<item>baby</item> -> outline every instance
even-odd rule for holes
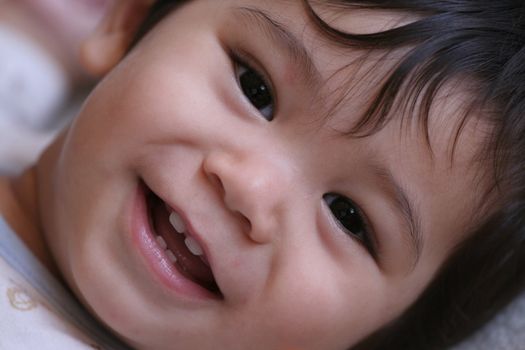
[[[170,1],[120,0],[82,50],[85,68],[105,76],[88,98],[76,119],[45,152],[36,165],[17,178],[3,180],[1,187],[3,274],[34,305],[46,305],[69,349],[86,347],[151,349],[443,349],[472,333],[524,287],[524,144],[525,72],[522,66],[525,40],[523,8],[512,1],[433,1],[306,1],[210,0]],[[90,318],[60,286],[63,281],[97,321]]]

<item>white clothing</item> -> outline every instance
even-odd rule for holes
[[[0,216],[0,350],[34,349],[45,350],[91,350],[96,349],[119,350],[130,349],[114,337],[85,310],[72,295],[32,254],[19,238]]]

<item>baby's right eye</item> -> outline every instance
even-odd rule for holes
[[[259,73],[246,64],[245,64],[236,59],[235,68],[236,78],[242,91],[251,104],[255,107],[266,120],[272,121],[274,117],[274,98],[270,86],[266,81],[262,74]]]
[[[356,238],[360,242],[373,254],[374,252],[374,248],[372,242],[370,230],[367,224],[366,216],[361,211],[361,210],[353,201],[346,197],[335,193],[327,193],[322,197],[328,206],[332,214],[338,223],[341,230],[345,232],[349,236]]]

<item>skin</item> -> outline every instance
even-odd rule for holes
[[[452,87],[437,99],[430,118],[430,151],[419,127],[400,129],[399,117],[368,138],[352,138],[341,135],[358,117],[370,94],[389,68],[383,65],[367,75],[375,61],[341,70],[355,54],[330,45],[314,30],[297,1],[196,0],[173,13],[150,32],[129,55],[119,61],[134,29],[121,24],[122,13],[137,13],[146,3],[123,1],[84,47],[84,61],[90,70],[109,73],[89,97],[78,117],[48,149],[37,165],[18,179],[2,182],[2,213],[40,259],[69,284],[86,306],[129,344],[140,349],[346,349],[397,316],[415,300],[454,247],[473,224],[479,201],[471,187],[480,169],[473,162],[482,126],[467,124],[452,157],[451,142],[465,96]],[[159,281],[132,239],[133,206],[142,180],[186,216],[203,244],[224,297],[218,301],[176,292]],[[273,121],[267,121],[242,93],[228,48],[247,51],[270,81],[277,100]],[[304,75],[282,45],[264,37],[262,27],[239,15],[238,5],[264,10],[302,41],[319,71],[319,78],[306,83]],[[373,255],[360,240],[339,225],[322,197],[331,191],[346,195],[361,207],[372,225],[378,252]],[[417,262],[391,186],[385,184],[385,170],[401,183],[418,214],[422,245]],[[336,90],[352,76],[356,93],[327,118],[322,118],[333,104]],[[365,30],[360,14],[337,16],[341,29],[352,30],[352,22]],[[376,16],[369,30],[393,21],[391,16]],[[22,221],[34,223],[29,229],[19,226]]]

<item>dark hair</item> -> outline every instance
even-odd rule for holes
[[[354,349],[442,349],[456,343],[469,335],[489,320],[525,288],[525,116],[525,2],[521,0],[338,0],[315,1],[315,5],[339,7],[343,9],[368,9],[393,10],[418,14],[418,18],[411,23],[381,32],[359,35],[340,31],[328,25],[312,7],[308,0],[303,0],[308,14],[321,34],[340,45],[361,50],[411,48],[386,79],[366,112],[349,134],[359,137],[368,136],[385,125],[396,106],[408,106],[404,114],[417,117],[427,129],[430,107],[436,94],[443,85],[453,79],[469,79],[475,87],[469,91],[472,98],[457,131],[457,138],[468,119],[483,116],[492,127],[483,148],[484,158],[492,164],[491,208],[484,208],[487,216],[454,251],[416,302],[398,318],[363,341]],[[137,41],[172,9],[188,1],[158,0],[137,35]],[[415,112],[416,100],[421,102]]]

